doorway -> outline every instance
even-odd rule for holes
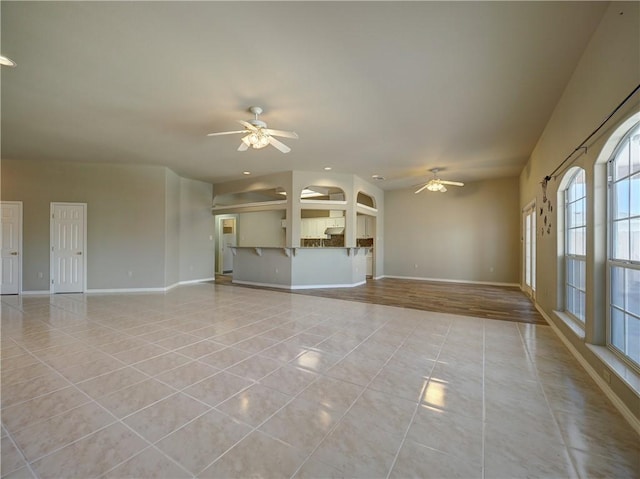
[[[216,230],[217,228],[217,265],[216,272],[219,274],[233,274],[233,247],[237,246],[237,215],[220,215],[217,218]]]
[[[86,253],[85,249],[86,233],[86,203],[51,203],[51,254],[50,259],[51,281],[50,290],[51,294],[60,293],[83,293],[86,289]]]
[[[14,201],[4,201],[0,203],[0,248],[1,252],[0,259],[0,270],[1,274],[0,287],[0,294],[21,294],[22,285],[22,202]]]
[[[523,209],[523,290],[530,298],[535,299],[536,284],[536,210],[535,200]]]

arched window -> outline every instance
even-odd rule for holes
[[[609,230],[608,259],[608,272],[609,306],[607,325],[607,343],[610,348],[627,360],[640,367],[640,124],[636,124],[623,138],[616,148],[608,166],[609,197],[608,202],[608,226]]]
[[[564,194],[564,216],[565,220],[564,237],[565,247],[564,264],[565,268],[564,285],[564,308],[566,313],[583,325],[585,321],[586,297],[586,196],[585,171],[581,168],[573,168],[566,174],[570,175]]]

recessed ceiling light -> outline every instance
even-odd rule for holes
[[[332,167],[326,166],[328,167],[324,167],[325,172],[326,171],[328,171],[332,170]]]
[[[243,171],[243,174],[245,175],[249,175],[252,173],[249,171]]]
[[[16,63],[12,60],[7,57],[0,55],[0,65],[15,67],[16,65]]]
[[[385,180],[385,177],[377,174],[373,174],[375,175],[372,175],[372,178],[376,180]]]

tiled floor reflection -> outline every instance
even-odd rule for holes
[[[1,478],[181,477],[407,478],[640,477],[640,439],[547,326],[477,318],[222,285],[202,284],[176,288],[165,294],[77,295],[2,297],[2,466]]]

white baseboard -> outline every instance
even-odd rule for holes
[[[314,285],[298,285],[290,287],[293,290],[307,289],[334,288],[349,288],[359,286],[367,283],[365,281],[349,284],[336,284]]]
[[[232,283],[235,284],[251,286],[263,287],[283,289],[287,290],[291,289],[290,285],[283,284],[269,283],[256,282],[248,281],[236,280],[232,280]]]
[[[160,287],[155,288],[116,288],[94,289],[89,289],[85,292],[88,294],[121,293],[136,293],[159,292],[165,292],[169,288]]]
[[[49,295],[51,291],[47,290],[42,290],[40,291],[23,291],[18,294],[22,295]]]
[[[589,375],[593,379],[603,392],[637,433],[640,434],[640,419],[635,416],[625,403],[621,401],[611,388],[578,351],[570,341],[565,337],[557,326],[536,302],[535,305],[536,308],[549,324],[559,338]]]
[[[334,288],[346,288],[353,287],[365,284],[366,281],[359,282],[351,284],[328,284],[306,285],[294,285],[282,284],[266,283],[256,282],[237,280],[232,280],[232,283],[236,284],[252,286],[263,287],[275,288],[289,290],[315,289]]]
[[[396,275],[384,275],[375,278],[378,279],[387,278],[426,281],[455,283],[474,284],[483,285],[500,286],[517,287],[520,285],[517,283],[491,282],[454,279],[430,278],[424,277],[400,276]]]
[[[190,280],[182,281],[179,282],[178,285],[184,285],[200,283],[210,281],[215,281],[215,277],[209,277],[211,278],[206,278]]]

